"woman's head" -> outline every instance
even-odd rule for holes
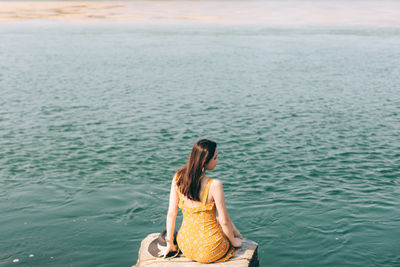
[[[186,164],[178,173],[178,177],[181,177],[177,182],[178,187],[182,193],[187,197],[192,200],[200,201],[199,193],[201,186],[201,180],[206,170],[213,170],[217,162],[218,162],[217,155],[218,154],[216,142],[206,139],[202,139],[197,141],[193,147],[192,151]]]
[[[217,145],[214,141],[206,139],[202,139],[198,141],[197,141],[193,147],[188,161],[191,162],[200,164],[198,165],[204,174],[205,170],[209,169],[211,170],[215,168],[215,164],[212,168],[207,168],[212,166],[208,166],[211,160],[212,161],[218,152],[217,149]]]

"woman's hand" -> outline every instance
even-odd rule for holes
[[[176,245],[172,243],[172,244],[168,242],[166,248],[164,250],[159,252],[158,256],[163,258],[167,258],[165,257],[167,256],[169,252],[173,251],[177,251],[177,249]]]
[[[233,229],[234,238],[235,237],[242,239],[243,238],[240,232],[239,233],[239,229],[238,231],[233,225],[234,228]]]
[[[235,237],[232,243],[232,246],[236,248],[238,248],[242,246],[242,242],[240,238]]]

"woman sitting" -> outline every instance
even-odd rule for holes
[[[235,227],[229,217],[226,207],[223,189],[221,181],[215,179],[211,179],[205,176],[206,170],[213,170],[218,162],[218,152],[216,142],[202,138],[193,147],[189,158],[185,166],[175,174],[171,184],[170,198],[166,223],[167,231],[166,236],[167,246],[162,254],[164,257],[171,251],[177,251],[173,238],[178,207],[181,208],[183,215],[183,221],[177,235],[177,243],[184,256],[201,263],[221,262],[225,261],[234,256],[234,247],[239,247],[242,245],[240,232]],[[219,218],[215,215],[218,211]]]

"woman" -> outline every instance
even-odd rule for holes
[[[226,261],[234,255],[234,247],[239,247],[242,245],[240,232],[235,227],[229,217],[226,207],[222,183],[216,179],[210,179],[204,175],[207,170],[213,170],[218,162],[218,152],[216,142],[202,138],[193,147],[189,158],[185,166],[174,175],[171,185],[168,213],[166,223],[167,231],[166,235],[167,247],[161,254],[165,257],[169,252],[177,250],[173,239],[178,208],[181,208],[183,215],[182,225],[177,235],[177,243],[184,256],[201,263],[219,262]],[[218,211],[219,218],[215,217]]]

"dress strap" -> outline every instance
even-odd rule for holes
[[[181,177],[176,176],[175,184],[175,188],[178,194],[178,197],[181,202],[182,199],[182,195],[177,184],[178,181]]]
[[[207,200],[209,190],[211,183],[213,179],[209,179],[205,187],[204,193],[203,195],[202,204],[205,205]]]
[[[181,193],[177,185],[175,185],[176,190],[178,195],[179,200],[183,199],[182,198]]]

